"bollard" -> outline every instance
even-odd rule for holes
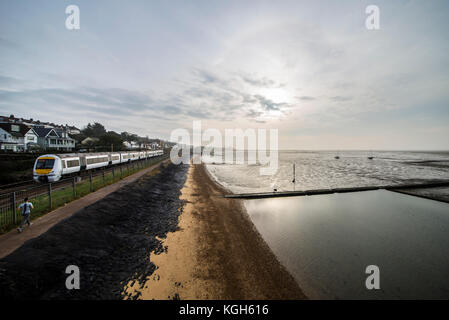
[[[120,166],[120,178],[121,180],[123,175],[122,168],[124,167]]]
[[[74,177],[72,181],[73,194],[73,198],[76,199],[76,177]]]
[[[105,178],[104,169],[103,168],[102,173],[103,187],[105,183]]]
[[[12,206],[13,214],[14,224],[17,224],[17,220],[16,203],[16,192],[13,192],[12,197]]]
[[[52,190],[51,183],[48,184],[48,188],[49,204],[49,208],[51,211],[52,207]]]
[[[92,173],[89,174],[90,187],[90,191],[93,192],[93,186],[92,177]]]
[[[112,182],[116,181],[115,180],[115,171],[113,166],[112,168]]]

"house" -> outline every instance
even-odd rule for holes
[[[81,141],[82,146],[83,145],[91,145],[96,143],[99,142],[100,139],[95,137],[88,137]]]
[[[24,124],[16,123],[0,123],[0,150],[6,150],[16,152],[23,151],[27,151],[30,146],[37,144],[38,137],[36,133],[33,128]]]
[[[81,130],[74,126],[70,126],[66,125],[65,128],[68,134],[75,135],[77,135],[81,133]]]
[[[139,149],[140,147],[140,143],[135,141],[124,141],[123,144],[125,147],[125,148],[130,149]]]
[[[37,126],[37,127],[56,128],[65,130],[68,134],[76,135],[81,133],[81,130],[74,126],[69,126],[68,124],[64,125],[57,125],[53,123],[46,122],[42,122],[38,120],[21,118],[18,118],[13,115],[8,116],[10,117],[4,116],[0,116],[0,123],[15,123],[24,124],[32,127]]]
[[[75,147],[75,140],[70,137],[67,132],[61,129],[48,128],[44,127],[33,127],[34,130],[38,137],[38,144],[42,147],[46,149],[51,149],[63,151],[72,151]]]

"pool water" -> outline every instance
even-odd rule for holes
[[[247,211],[258,230],[281,262],[294,277],[307,296],[314,299],[449,299],[449,204],[415,197],[383,190],[375,191],[302,197],[277,198],[250,200],[244,201]],[[365,285],[366,278],[370,275],[364,272],[369,265],[377,265],[380,271],[380,290],[368,290]]]

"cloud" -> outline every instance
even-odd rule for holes
[[[246,117],[251,118],[257,118],[263,115],[263,112],[258,111],[251,109],[246,113]]]
[[[253,86],[258,87],[263,87],[261,88],[267,87],[271,87],[278,86],[274,80],[269,79],[265,77],[261,78],[255,78],[248,76],[241,76],[241,79],[245,82]]]
[[[202,83],[208,84],[215,83],[219,82],[219,78],[211,72],[205,70],[199,69],[194,69],[194,73],[198,76]]]
[[[10,85],[19,84],[20,82],[20,80],[15,78],[6,76],[0,75],[0,85],[5,85],[9,86]]]
[[[269,99],[261,95],[254,95],[254,98],[256,98],[263,109],[269,111],[279,111],[281,107],[288,105],[285,103],[276,103]]]
[[[304,101],[311,101],[316,100],[316,98],[311,96],[301,96],[299,97],[295,97],[299,100]]]
[[[381,30],[373,32],[365,30],[363,4],[352,3],[314,2],[306,5],[300,1],[263,1],[256,6],[248,2],[232,1],[212,2],[200,6],[178,0],[176,8],[155,0],[124,5],[114,0],[106,7],[94,2],[87,3],[86,12],[102,11],[112,21],[126,20],[127,24],[113,24],[102,20],[90,21],[88,28],[73,33],[47,22],[60,15],[58,7],[49,2],[43,5],[33,5],[26,11],[17,1],[0,6],[3,10],[0,63],[3,69],[0,78],[0,111],[4,114],[20,112],[22,116],[57,122],[107,121],[124,130],[138,129],[137,134],[145,135],[147,130],[169,132],[174,125],[188,127],[193,119],[204,119],[218,126],[244,126],[250,121],[277,126],[280,120],[299,135],[298,118],[316,135],[316,147],[322,145],[323,138],[348,127],[347,121],[360,124],[361,130],[353,134],[363,136],[367,122],[373,128],[382,126],[386,118],[391,119],[391,127],[402,127],[399,121],[420,110],[427,118],[418,125],[429,128],[436,121],[448,121],[446,107],[434,108],[448,105],[449,63],[447,48],[449,33],[447,18],[443,13],[449,6],[445,3],[408,1],[404,2],[380,1],[379,5],[384,13]],[[447,147],[443,136],[435,138]]]
[[[22,49],[23,49],[23,47],[15,42],[4,38],[2,37],[0,37],[0,47],[1,47],[13,50]]]
[[[334,96],[329,98],[331,99],[329,100],[336,102],[343,102],[352,100],[354,98],[347,96]]]
[[[98,113],[100,115],[114,115],[119,116],[135,114],[147,110],[156,110],[156,106],[152,104],[152,100],[147,96],[141,93],[127,90],[112,88],[108,89],[90,88],[76,88],[72,89],[56,88],[46,88],[44,89],[36,89],[16,91],[0,91],[1,105],[7,106],[10,105],[17,105],[26,106],[29,108],[38,106],[39,110],[46,110],[50,111],[59,110],[67,110],[67,108],[75,108],[79,111],[86,111]]]

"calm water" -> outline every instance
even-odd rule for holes
[[[270,199],[250,200],[244,201],[248,213],[259,231],[282,263],[297,280],[299,284],[310,298],[353,299],[383,299],[387,298],[396,299],[449,298],[449,205],[447,204],[382,190],[356,193]],[[380,282],[381,290],[368,291],[365,286],[365,268],[369,265],[377,265],[380,269]]]

